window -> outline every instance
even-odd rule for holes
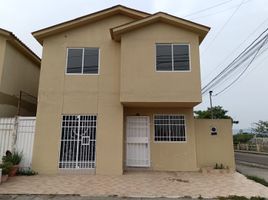
[[[185,44],[157,44],[156,47],[156,70],[159,71],[189,71],[190,69],[189,49],[189,45]]]
[[[186,141],[185,124],[185,119],[183,115],[177,115],[171,114],[173,115],[155,115],[154,118],[154,123],[155,135],[154,140],[157,141]]]
[[[99,72],[99,49],[97,48],[70,48],[68,49],[67,62],[67,74],[98,74]]]
[[[62,118],[62,125],[61,144],[59,164],[59,168],[64,169],[90,169],[95,168],[95,163],[96,141],[96,131],[97,115],[64,115]]]

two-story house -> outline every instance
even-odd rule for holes
[[[230,168],[234,168],[234,159],[232,143],[231,120],[195,120],[193,114],[193,107],[201,102],[201,88],[199,54],[199,45],[209,31],[209,27],[176,17],[162,12],[151,14],[129,8],[119,5],[69,21],[34,32],[34,36],[43,47],[38,103],[35,140],[33,155],[33,169],[41,173],[51,174],[69,172],[94,172],[98,174],[122,174],[125,170],[136,169],[162,170],[169,171],[196,171],[203,167],[211,166],[217,163],[222,163]],[[217,127],[217,135],[211,135],[210,129],[212,125]]]
[[[0,28],[0,117],[13,117],[16,115],[36,116],[36,102],[38,90],[40,68],[41,62],[40,58],[34,53],[22,42],[11,32]]]

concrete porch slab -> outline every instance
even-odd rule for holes
[[[205,198],[212,198],[220,196],[225,196],[234,195],[250,197],[253,196],[259,196],[268,198],[268,188],[250,180],[238,173],[232,173],[204,174],[197,172],[129,172],[122,176],[87,175],[61,175],[47,176],[43,175],[31,176],[19,176],[10,178],[7,182],[0,185],[0,194],[75,194],[85,196],[109,196],[132,197],[171,197],[173,198],[189,196],[195,198],[201,196]]]

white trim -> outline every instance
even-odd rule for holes
[[[151,149],[150,144],[151,140],[149,139],[151,139],[150,124],[151,124],[150,119],[151,121],[150,116],[146,116],[149,118],[148,131],[149,131],[148,140],[148,167],[151,167],[151,155],[150,157],[151,153],[151,150],[150,147]]]
[[[173,113],[156,113],[158,114],[153,114],[153,123],[152,121],[153,129],[153,142],[156,143],[178,143],[176,144],[181,143],[186,143],[188,142],[187,131],[187,125],[186,116],[185,114]],[[171,115],[182,116],[184,117],[185,133],[185,141],[155,141],[155,125],[154,121],[155,117],[156,116],[159,115]]]
[[[191,68],[192,70],[191,54],[191,47],[190,43],[155,43],[155,71],[161,73],[168,73],[172,72],[173,73],[187,73],[192,71]],[[188,45],[189,55],[189,70],[176,70],[175,72],[174,67],[173,50],[173,46],[176,45]],[[172,70],[170,71],[161,71],[157,70],[157,45],[171,45],[172,63]]]
[[[67,47],[66,56],[65,61],[66,59],[65,64],[66,62],[65,67],[65,75],[72,76],[74,75],[75,76],[77,75],[84,76],[90,75],[88,76],[94,75],[92,76],[96,75],[100,75],[100,48],[98,47]],[[98,49],[98,73],[95,74],[91,73],[84,74],[83,72],[84,64],[84,54],[85,48],[93,48]],[[68,55],[69,49],[80,49],[84,50],[82,52],[82,66],[81,73],[68,73],[67,71],[68,59]]]

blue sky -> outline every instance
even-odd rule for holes
[[[211,27],[211,31],[203,42],[200,47],[202,84],[204,85],[209,81],[226,66],[252,41],[263,31],[268,27],[268,11],[267,0],[208,0],[204,1],[196,0],[127,0],[100,0],[96,1],[88,0],[48,0],[44,1],[36,0],[0,0],[0,27],[11,31],[15,34],[36,53],[41,56],[42,52],[42,48],[32,36],[31,32],[62,22],[116,5],[120,4],[151,13],[162,11],[200,23]],[[253,122],[260,120],[268,120],[268,52],[256,60],[246,73],[238,82],[225,92],[220,95],[213,98],[213,104],[223,106],[233,118],[241,122],[233,128],[247,128],[251,126]],[[203,103],[196,107],[196,109],[204,109],[209,106],[209,102],[208,95],[203,97]],[[195,14],[198,11],[220,4],[223,5]],[[216,87],[214,92],[218,92]]]

